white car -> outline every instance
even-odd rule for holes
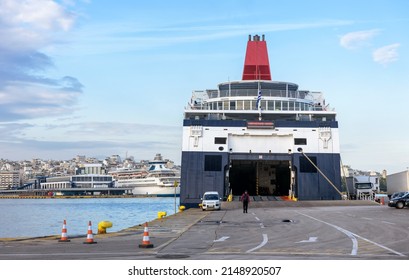
[[[205,192],[202,198],[202,209],[203,211],[208,210],[220,210],[221,208],[221,199],[217,191],[210,191],[209,192]]]

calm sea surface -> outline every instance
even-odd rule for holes
[[[159,211],[163,211],[167,212],[167,216],[175,214],[175,198],[171,197],[167,198],[117,198],[63,199],[0,199],[0,238],[29,237],[35,237],[55,235],[61,235],[62,227],[64,219],[66,220],[68,237],[78,235],[87,235],[88,223],[91,220],[93,233],[97,233],[97,229],[99,221],[112,221],[113,227],[107,229],[107,232],[113,232],[137,225],[156,219]],[[177,210],[179,206],[179,198],[176,198],[176,204]]]

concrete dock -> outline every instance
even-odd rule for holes
[[[278,201],[251,202],[247,214],[243,213],[240,202],[223,202],[221,211],[203,211],[197,208],[188,210],[160,219],[148,222],[147,227],[143,224],[119,232],[103,234],[93,234],[95,244],[83,244],[87,236],[68,236],[70,242],[59,242],[60,235],[42,238],[16,239],[0,239],[0,260],[123,260],[178,259],[206,260],[225,259],[248,259],[252,260],[275,259],[287,260],[320,259],[336,260],[353,259],[398,259],[405,260],[409,258],[409,221],[407,217],[409,209],[396,209],[370,201]],[[146,228],[148,232],[148,241],[154,248],[140,248]]]

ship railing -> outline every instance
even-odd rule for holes
[[[284,112],[293,111],[314,112],[325,111],[334,111],[334,109],[329,107],[329,105],[302,103],[295,101],[284,101],[286,105],[274,106],[273,107],[270,105],[266,106],[265,100],[262,100],[261,107],[264,112],[276,112],[280,111]],[[184,109],[191,110],[201,110],[205,111],[209,110],[214,111],[221,111],[219,110],[235,112],[236,111],[257,111],[255,104],[256,100],[252,101],[247,100],[246,102],[252,102],[247,105],[237,106],[230,106],[230,104],[225,105],[222,101],[214,102],[209,102],[197,104],[188,104]]]
[[[234,97],[243,96],[257,96],[260,90],[256,89],[236,89],[234,90],[227,90],[213,91],[209,92],[209,98]],[[305,97],[305,92],[295,91],[283,90],[261,89],[261,96],[276,97],[291,98],[304,99]]]

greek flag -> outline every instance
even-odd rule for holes
[[[256,103],[256,109],[260,109],[261,107],[260,100],[261,102],[261,90],[259,90]]]

